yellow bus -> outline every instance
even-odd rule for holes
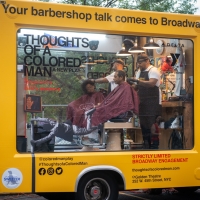
[[[199,91],[197,87],[200,83],[198,79],[200,62],[198,58],[200,51],[200,16],[189,15],[94,7],[31,1],[7,1],[0,1],[0,61],[1,69],[0,80],[1,96],[0,100],[1,110],[1,119],[0,172],[1,176],[0,193],[26,193],[75,192],[77,200],[98,199],[104,199],[117,200],[118,191],[145,188],[150,188],[152,192],[159,193],[161,188],[177,187],[179,191],[195,191],[200,185],[200,140],[198,124],[198,103]],[[159,78],[155,78],[158,84],[159,98],[159,104],[162,108],[159,122],[156,127],[156,137],[152,137],[152,128],[149,134],[150,142],[148,147],[145,146],[141,117],[133,108],[139,107],[139,114],[141,101],[137,102],[139,94],[127,82],[141,71],[140,66],[148,62],[159,74]],[[112,74],[112,65],[120,61],[125,72],[115,72],[115,84],[117,78],[132,91],[134,101],[127,92],[117,93],[115,89],[108,94],[109,80],[99,83],[97,79],[103,79]],[[92,119],[85,115],[94,111],[111,99],[111,106],[107,108],[101,113],[99,125],[91,131],[83,126],[78,128],[88,130],[80,134],[75,131],[76,121],[82,120],[83,124]],[[88,85],[94,90],[95,82],[95,92],[83,94]],[[91,98],[94,93],[100,95],[102,100],[95,100]],[[147,56],[149,59],[139,60],[140,56]],[[125,115],[119,117],[114,114],[121,112]],[[127,83],[122,79],[126,73]],[[142,78],[135,81],[140,84]],[[146,113],[147,118],[153,113]],[[128,105],[129,110],[123,110]]]

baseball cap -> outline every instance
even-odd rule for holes
[[[139,56],[138,54],[137,61],[137,62],[146,61],[144,60],[149,60],[149,58],[147,54],[140,54]]]

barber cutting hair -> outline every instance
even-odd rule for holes
[[[107,76],[103,78],[95,79],[91,79],[93,82],[98,83],[109,83],[108,93],[109,93],[115,89],[115,88],[119,85],[115,83],[113,79],[114,77],[115,72],[118,70],[123,70],[125,67],[125,65],[123,61],[124,60],[118,59],[114,61],[111,65],[112,69],[114,72]]]
[[[139,109],[139,116],[141,129],[142,131],[144,146],[145,149],[149,149],[151,144],[151,127],[155,120],[155,116],[160,114],[160,105],[161,105],[159,85],[160,85],[160,76],[159,72],[156,67],[155,67],[150,64],[150,60],[148,56],[145,54],[139,54],[137,60],[137,64],[139,68],[139,69],[136,74],[136,77],[129,79],[126,81],[132,85],[134,84],[137,87],[138,91],[138,95],[140,100]]]

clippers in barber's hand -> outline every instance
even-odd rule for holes
[[[133,83],[136,82],[134,79],[128,78],[127,78],[126,82],[127,80],[127,84],[128,83],[131,85],[135,84]]]

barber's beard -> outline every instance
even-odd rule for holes
[[[88,92],[85,94],[89,95],[92,95],[95,91],[93,92]]]

